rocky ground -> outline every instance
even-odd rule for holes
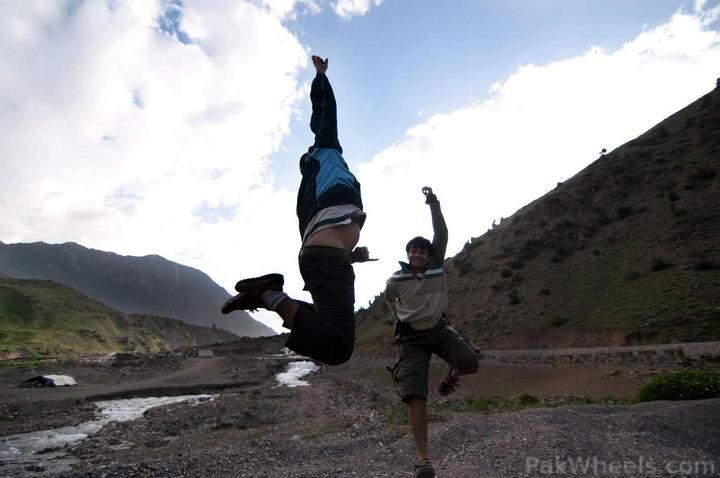
[[[202,392],[201,382],[212,385],[203,391],[217,395],[213,400],[150,409],[140,420],[110,424],[91,437],[64,451],[77,460],[71,470],[56,475],[87,477],[164,476],[321,477],[351,476],[410,477],[415,454],[404,412],[385,369],[388,360],[357,357],[342,367],[325,368],[308,378],[311,386],[292,388],[277,385],[274,374],[285,366],[286,358],[270,356],[278,352],[282,342],[267,341],[217,350],[213,359],[181,358],[158,365],[153,361],[103,372],[101,366],[85,372],[85,378],[96,382],[69,389],[19,391],[11,384],[28,371],[17,370],[0,372],[1,435],[83,421],[92,413],[91,396],[142,396],[144,388],[181,394],[184,387]],[[651,370],[616,370],[504,366],[485,362],[477,375],[464,381],[460,393],[443,400],[433,391],[430,398],[430,452],[441,477],[577,476],[720,476],[720,400],[634,404],[628,401]],[[51,469],[48,464],[27,470],[27,476],[42,475]],[[443,371],[442,364],[433,364],[433,388]]]

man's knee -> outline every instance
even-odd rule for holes
[[[322,361],[329,365],[334,366],[340,365],[350,360],[353,353],[354,345],[351,341],[349,344],[339,344],[328,351],[326,355]]]
[[[477,355],[474,353],[468,353],[463,356],[461,361],[455,366],[461,373],[466,374],[472,374],[477,372],[479,368],[479,361]]]

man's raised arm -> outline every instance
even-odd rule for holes
[[[434,249],[435,255],[432,260],[434,267],[441,267],[444,261],[448,239],[448,230],[440,207],[440,203],[430,187],[423,187],[423,193],[426,197],[426,203],[430,206],[433,229],[434,232],[432,244]]]

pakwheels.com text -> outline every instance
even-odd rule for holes
[[[630,474],[655,474],[661,472],[682,476],[687,475],[700,476],[704,475],[715,476],[720,469],[720,464],[712,461],[684,461],[680,460],[660,462],[640,457],[635,460],[611,461],[601,459],[597,457],[565,457],[555,456],[554,459],[541,459],[537,457],[527,457],[525,463],[526,473],[532,472],[551,475],[599,475],[616,474],[621,477]]]

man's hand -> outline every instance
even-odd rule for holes
[[[422,191],[426,198],[425,203],[429,205],[434,204],[438,202],[438,200],[436,196],[433,192],[431,187],[426,186],[422,188]]]
[[[313,65],[315,66],[316,70],[317,73],[321,74],[325,74],[328,68],[328,61],[327,57],[324,61],[321,57],[314,55],[313,54],[312,59]]]
[[[369,257],[369,251],[367,247],[358,247],[353,250],[351,254],[351,258],[353,263],[357,262],[376,261],[379,259],[374,259]]]

